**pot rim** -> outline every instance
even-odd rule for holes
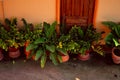
[[[114,50],[119,48],[116,47],[113,47],[112,50],[112,55],[116,56],[114,57],[119,57],[120,59],[120,56],[117,56],[114,51]],[[119,49],[119,50],[120,50],[120,49]]]

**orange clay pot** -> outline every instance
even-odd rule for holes
[[[24,47],[24,54],[26,55],[26,59],[28,59],[30,54],[31,54],[31,52],[30,50],[28,51],[27,52],[26,48],[30,43],[30,41],[26,41]],[[32,59],[35,60],[35,56],[32,56]]]
[[[120,64],[120,50],[115,47],[112,49],[112,58],[114,63],[116,64]]]
[[[67,62],[69,59],[69,55],[68,54],[66,55],[62,54],[64,53],[59,52],[59,54],[60,54],[62,58],[62,62]]]
[[[84,61],[91,59],[90,58],[90,51],[85,51],[87,52],[83,55],[82,54],[78,54],[78,59]]]
[[[29,45],[30,41],[26,41],[24,47],[24,55],[25,53],[27,60],[29,56],[31,52],[32,51],[26,51],[26,47]]]
[[[19,48],[10,47],[8,50],[9,57],[12,58],[18,58],[20,55],[21,54]]]

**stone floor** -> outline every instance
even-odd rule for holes
[[[105,57],[97,56],[91,56],[92,58],[90,60],[86,61],[75,60],[74,58],[65,63],[60,64],[56,66],[54,65],[49,61],[47,63],[44,69],[41,69],[39,63],[40,62],[37,62],[30,60],[25,61],[24,58],[22,58],[15,60],[11,60],[9,61],[5,60],[0,62],[0,80],[120,80],[120,65],[116,65],[112,62],[110,54]]]

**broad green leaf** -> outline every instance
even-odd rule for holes
[[[47,56],[45,52],[44,52],[43,56],[42,56],[40,61],[41,65],[41,68],[44,68],[47,58]]]
[[[35,57],[36,62],[42,55],[43,54],[43,50],[41,49],[37,51]]]
[[[46,22],[43,23],[44,28],[44,32],[47,38],[48,38],[49,32],[48,31],[50,27],[50,24]]]
[[[60,63],[62,63],[62,56],[58,55],[57,56],[57,57]]]
[[[56,26],[58,24],[56,23],[58,22],[54,21],[51,26]]]
[[[113,40],[115,44],[116,47],[120,45],[120,44],[114,37]]]
[[[50,59],[51,59],[53,64],[56,65],[58,65],[57,56],[54,52],[54,54],[51,53],[50,55]]]
[[[51,26],[50,24],[49,30],[48,28],[46,35],[47,38],[51,38],[53,34],[57,33],[56,32],[55,30],[56,24],[56,22],[53,22]]]
[[[45,41],[45,39],[44,38],[41,38],[37,39],[34,43],[34,44],[38,44],[46,42]]]
[[[50,26],[50,24],[46,22],[43,23],[44,29],[44,31],[47,32]]]
[[[34,50],[32,50],[29,55],[28,58],[29,60],[32,56],[36,55],[35,54]]]
[[[120,25],[116,26],[115,27],[115,31],[118,37],[120,37]]]
[[[79,52],[83,55],[84,55],[87,49],[84,47],[82,47]]]
[[[115,26],[116,26],[118,25],[114,22],[110,21],[105,21],[101,23],[105,25],[109,28],[109,29],[114,30]]]
[[[51,53],[55,52],[55,46],[53,45],[46,45],[46,49],[51,52],[53,52]]]
[[[34,49],[38,47],[39,46],[34,44],[30,44],[26,47],[26,51],[28,51]]]
[[[63,49],[59,48],[57,50],[61,53],[65,55],[67,55],[67,51],[66,50],[62,48]]]
[[[111,44],[111,42],[113,42],[114,35],[111,33],[109,33],[105,38],[106,45],[107,44]]]
[[[69,40],[70,39],[70,35],[61,35],[59,39],[59,41],[60,41],[64,42]]]
[[[78,29],[78,33],[81,37],[82,39],[84,37],[84,33],[82,29],[79,27]]]

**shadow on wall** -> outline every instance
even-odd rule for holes
[[[105,32],[102,36],[103,39],[100,41],[102,44],[105,44],[104,39],[106,36],[110,31],[110,29],[101,23],[99,22],[98,24],[97,22],[95,26],[98,32],[103,31]]]

